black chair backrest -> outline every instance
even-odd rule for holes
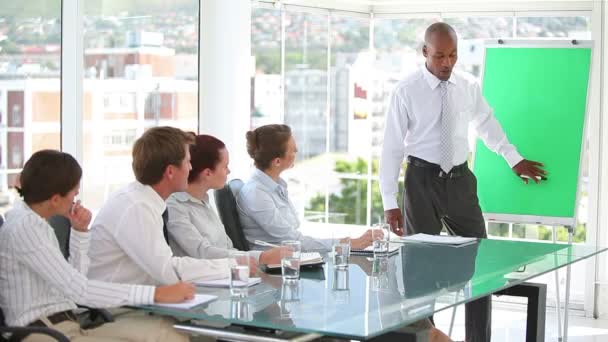
[[[49,225],[54,229],[57,239],[59,243],[60,249],[66,260],[69,256],[69,244],[71,229],[71,224],[68,218],[64,216],[60,215],[54,215],[56,216],[51,216],[48,220]]]
[[[236,202],[236,198],[243,185],[243,181],[239,179],[234,179],[229,181],[224,188],[215,191],[215,201],[218,212],[227,234],[232,241],[235,248],[239,250],[247,251],[251,250],[249,244],[244,235],[238,213]]]

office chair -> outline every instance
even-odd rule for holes
[[[216,205],[220,218],[224,226],[226,232],[232,241],[234,247],[243,251],[249,251],[250,247],[243,232],[239,217],[236,202],[236,198],[243,185],[243,181],[239,179],[233,179],[226,184],[225,187],[214,192]]]
[[[53,229],[57,238],[62,253],[67,260],[69,257],[69,244],[71,229],[71,223],[67,217],[60,215],[55,215],[48,219],[49,224]],[[87,306],[79,305],[77,306],[80,308],[88,309],[89,315],[84,317],[86,318],[80,322],[82,329],[89,329],[97,326],[101,324],[114,321],[112,314],[107,309],[92,308]]]
[[[31,334],[43,334],[53,338],[60,342],[69,342],[69,340],[66,336],[59,332],[50,328],[38,327],[14,327],[6,325],[4,315],[2,310],[0,307],[0,341],[10,342],[15,341],[19,341]],[[2,215],[0,215],[0,229],[4,223],[4,219]]]

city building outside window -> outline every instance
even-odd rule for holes
[[[18,177],[25,161],[35,152],[42,149],[60,149],[60,100],[61,6],[61,0],[22,0],[17,7],[10,1],[0,3],[0,114],[0,158],[0,214],[12,207],[13,202],[17,196],[14,187],[18,182]]]

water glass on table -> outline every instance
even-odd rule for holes
[[[298,280],[300,275],[300,267],[301,245],[300,241],[283,241],[280,246],[283,247],[281,251],[281,266],[282,278],[284,282],[293,282]]]
[[[348,268],[351,246],[349,238],[344,238],[339,240],[332,246],[332,250],[334,257],[334,266],[338,268]]]
[[[280,317],[284,319],[291,317],[291,312],[294,306],[298,305],[302,296],[301,292],[302,288],[297,280],[292,282],[283,282],[281,289],[281,295],[279,305],[279,309]]]
[[[248,293],[248,287],[250,270],[249,265],[249,253],[245,251],[238,251],[233,253],[232,258],[234,261],[230,268],[230,290],[231,296],[236,297],[246,297]]]
[[[348,268],[336,268],[334,270],[333,287],[332,285],[333,290],[349,290],[349,272]]]
[[[372,226],[372,242],[374,258],[388,255],[390,236],[390,225],[387,223],[379,223]]]
[[[236,299],[231,301],[230,312],[230,318],[239,320],[244,321],[251,321],[253,314],[250,309],[250,303],[245,300]]]

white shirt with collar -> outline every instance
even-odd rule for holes
[[[155,288],[150,286],[115,284],[91,280],[85,276],[89,263],[87,253],[90,244],[89,233],[71,229],[69,245],[70,255],[67,261],[62,254],[53,228],[24,202],[18,199],[7,215],[7,219],[0,229],[0,306],[3,310],[7,324],[13,326],[24,326],[44,316],[48,316],[61,311],[76,309],[75,303],[96,307],[116,307],[124,305],[153,304]]]
[[[288,196],[287,184],[281,177],[277,183],[270,176],[258,169],[254,169],[251,178],[240,191],[237,197],[237,206],[243,231],[252,249],[263,250],[268,249],[268,247],[256,245],[253,241],[258,240],[278,245],[284,240],[299,240],[303,251],[330,251],[334,240],[330,239],[317,239],[304,235],[298,230],[300,223],[296,210]]]
[[[229,276],[230,260],[224,259],[206,260],[175,256],[164,239],[162,214],[166,207],[165,202],[152,187],[140,183],[136,181],[119,190],[111,196],[96,217],[91,229],[93,247],[89,253],[91,264],[89,276],[94,279],[117,282],[163,285],[173,284],[180,280],[187,281],[225,278]]]
[[[441,100],[440,80],[423,66],[398,83],[392,95],[386,115],[384,138],[381,155],[379,181],[385,210],[397,208],[398,179],[401,166],[405,157],[413,156],[438,165],[440,156]],[[454,132],[455,153],[453,159],[453,166],[466,162],[469,153],[468,138],[468,130],[471,125],[489,149],[501,155],[511,167],[520,162],[523,158],[509,141],[499,123],[495,118],[490,107],[482,95],[480,87],[472,75],[453,70],[448,83],[448,94],[449,108],[456,117],[457,126]]]
[[[224,226],[219,217],[209,202],[207,193],[203,199],[198,199],[186,192],[178,192],[171,195],[167,200],[168,216],[168,227],[170,246],[176,256],[188,256],[197,258],[208,259],[228,258],[236,251],[231,240],[225,231]],[[258,261],[261,251],[250,251],[250,255]]]

